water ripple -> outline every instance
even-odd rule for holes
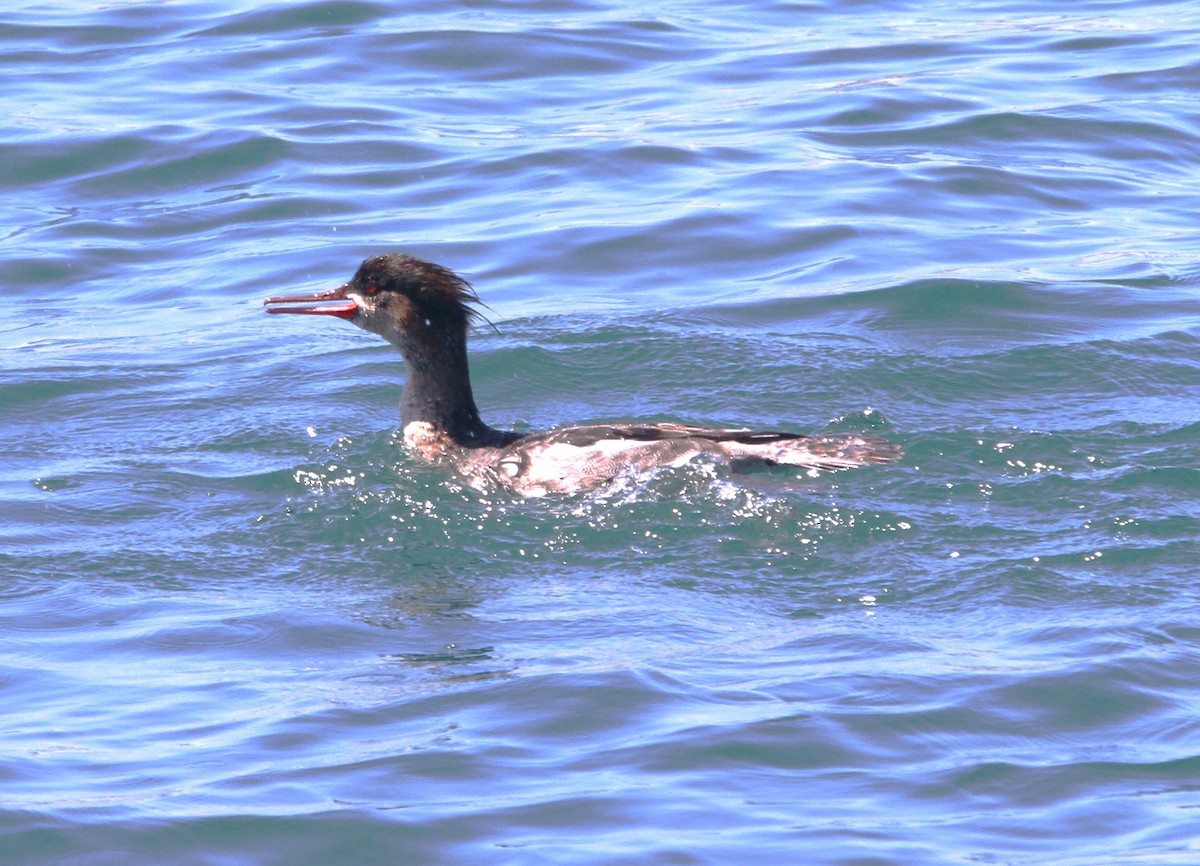
[[[1196,29],[1186,2],[1073,4],[697,3],[637,9],[603,0],[394,4],[314,0],[298,4],[46,5],[0,12],[0,66],[10,83],[0,165],[5,316],[0,323],[0,688],[4,695],[0,847],[7,863],[654,862],[818,862],[1094,864],[1195,861],[1197,460],[1196,171]],[[474,391],[489,422],[521,430],[623,418],[878,433],[906,448],[901,465],[813,479],[779,471],[735,475],[703,462],[584,496],[529,502],[479,494],[403,453],[395,438],[403,367],[395,353],[341,321],[261,315],[262,297],[338,286],[366,254],[397,248],[453,266],[476,284],[497,327],[472,336]]]

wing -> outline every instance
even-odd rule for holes
[[[789,465],[811,469],[834,470],[895,461],[901,453],[899,448],[875,437],[854,434],[806,435],[788,432],[714,428],[665,423],[657,424],[609,424],[562,428],[519,438],[488,459],[488,472],[496,481],[526,495],[587,490],[596,487],[623,472],[639,472],[683,464],[702,454],[712,455],[738,468],[756,465]]]
[[[693,440],[711,442],[738,442],[748,444],[763,444],[810,438],[801,434],[777,431],[757,431],[746,429],[709,428],[671,423],[649,424],[604,424],[561,428],[523,438],[522,443],[543,441],[549,444],[565,444],[580,447],[589,447],[605,441],[649,442],[679,440]]]

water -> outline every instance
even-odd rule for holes
[[[0,862],[7,864],[783,863],[860,864],[1194,864],[1200,857],[1200,713],[1197,554],[1200,357],[1195,218],[1200,209],[1200,19],[1189,2],[695,3],[546,2],[222,4],[46,4],[0,13],[4,137],[0,146],[0,399],[5,447],[0,463]],[[732,476],[702,464],[587,496],[524,502],[480,495],[405,457],[394,442],[402,368],[390,348],[340,321],[261,315],[262,297],[337,286],[365,255],[394,248],[439,261],[472,278],[497,326],[473,338],[475,390],[488,421],[521,429],[621,418],[876,432],[906,447],[904,464],[812,479],[782,472]]]

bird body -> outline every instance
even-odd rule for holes
[[[477,314],[472,305],[479,300],[467,282],[446,268],[405,255],[389,254],[366,259],[348,284],[314,295],[267,298],[266,312],[340,316],[384,338],[400,350],[408,369],[401,403],[402,437],[406,448],[423,459],[452,465],[472,486],[482,489],[503,488],[525,497],[595,490],[618,476],[680,466],[703,455],[739,468],[757,465],[786,465],[812,470],[833,470],[894,462],[901,454],[899,447],[870,435],[848,434],[805,435],[799,433],[699,427],[672,423],[610,424],[562,427],[541,433],[525,434],[494,429],[481,420],[471,389],[466,348],[467,332]]]

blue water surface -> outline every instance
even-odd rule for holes
[[[1196,216],[1200,211],[1200,10],[1194,2],[666,2],[649,6],[596,1],[47,3],[0,11],[0,292],[0,792],[0,864],[80,866],[330,864],[1193,864],[1200,861],[1200,544],[1200,336]],[[883,435],[906,448],[901,464],[817,477],[779,471],[738,476],[701,463],[582,495],[527,501],[478,492],[405,454],[396,437],[403,367],[394,350],[342,321],[262,315],[262,298],[335,287],[368,255],[392,249],[432,259],[469,277],[489,308],[471,346],[476,396],[489,422],[516,430],[629,418]]]

